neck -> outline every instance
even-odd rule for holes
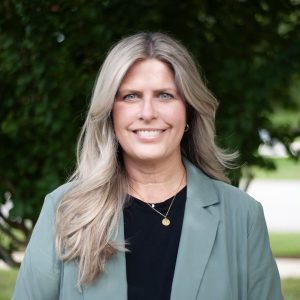
[[[129,188],[128,193],[133,196],[143,201],[147,202],[156,203],[161,202],[173,196],[186,185],[185,169],[180,156],[176,159],[157,162],[141,162],[133,161],[128,158],[124,158],[124,163],[129,179]]]

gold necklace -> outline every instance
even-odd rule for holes
[[[170,205],[168,209],[166,214],[165,215],[161,213],[161,212],[156,209],[155,210],[154,204],[151,205],[150,203],[143,201],[144,202],[152,209],[163,217],[162,222],[163,225],[165,226],[169,226],[171,222],[169,218],[167,217],[171,208],[172,205],[179,191],[181,185],[184,178],[185,172],[183,172],[183,176],[182,177],[176,193],[173,197]],[[142,197],[129,183],[129,187],[138,195],[143,199],[143,195]]]

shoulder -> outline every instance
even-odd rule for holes
[[[239,224],[243,223],[247,224],[248,234],[252,229],[255,224],[260,223],[263,225],[265,224],[263,209],[261,204],[255,199],[245,192],[236,187],[232,186],[231,185],[217,180],[211,179],[213,185],[218,196],[219,201],[219,205],[224,215],[230,216],[231,222],[238,222]]]
[[[42,207],[36,224],[34,230],[39,226],[43,224],[45,224],[53,226],[54,222],[54,217],[56,213],[57,206],[59,202],[66,193],[71,189],[74,184],[72,182],[68,182],[58,187],[54,190],[52,192],[48,193],[44,199]]]
[[[189,186],[192,190],[194,198],[200,201],[202,206],[209,208],[211,213],[219,215],[220,219],[224,221],[226,218],[226,224],[230,224],[238,227],[242,224],[246,225],[249,229],[253,224],[259,220],[264,220],[263,211],[261,204],[245,192],[229,184],[212,178],[208,176],[200,169],[194,165],[189,161],[185,159],[184,162],[187,169],[189,181],[190,181]]]
[[[260,206],[260,203],[244,191],[236,187],[224,182],[213,179],[209,179],[211,180],[214,187],[215,191],[218,195],[218,197],[221,201],[225,201],[229,202],[230,205],[243,206],[255,207],[259,204]]]
[[[54,190],[47,194],[44,199],[42,207],[40,213],[38,222],[40,220],[45,220],[45,218],[51,218],[51,220],[56,213],[56,211],[57,207],[60,201],[67,192],[71,190],[74,185],[74,183],[72,182],[68,182],[58,187]]]
[[[46,195],[44,203],[38,219],[35,225],[28,245],[26,249],[17,280],[13,299],[59,299],[59,285],[61,273],[61,262],[56,254],[55,245],[55,214],[57,204],[64,194],[72,188],[73,183],[71,182],[60,186],[53,191]]]
[[[222,207],[223,206],[233,209],[255,210],[259,209],[260,204],[253,198],[245,192],[236,187],[229,184],[212,178],[207,175],[199,168],[186,159],[183,159],[187,170],[189,183],[189,187],[193,189],[193,195],[201,195],[201,200],[203,207],[219,203]]]
[[[221,200],[226,200],[234,203],[231,204],[239,204],[244,205],[242,204],[252,205],[256,205],[257,201],[252,197],[244,191],[243,191],[237,187],[233,186],[229,184],[218,180],[212,179],[210,179],[213,185],[216,192]]]
[[[51,203],[52,205],[56,206],[63,196],[73,188],[75,184],[74,182],[67,182],[58,187],[46,195],[45,202],[44,204],[46,205]]]

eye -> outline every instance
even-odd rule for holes
[[[135,94],[128,94],[124,96],[123,95],[123,100],[133,100],[138,96]]]
[[[159,94],[159,98],[164,99],[171,99],[174,97],[172,95],[168,93],[163,92]]]

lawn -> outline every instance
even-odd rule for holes
[[[0,270],[0,300],[7,300],[11,299],[12,294],[16,277],[17,275],[17,271],[15,270]],[[298,279],[286,279],[282,281],[282,288],[285,299],[286,300],[299,300],[300,298],[300,278]]]
[[[17,274],[17,270],[0,270],[0,300],[7,300],[11,299],[12,294]]]
[[[298,233],[270,233],[270,241],[273,254],[276,257],[289,257],[300,258],[300,232]]]
[[[298,279],[286,279],[282,281],[282,289],[284,297],[285,300],[299,300],[300,298],[300,278],[296,278]]]
[[[256,167],[251,168],[251,170],[254,174],[254,179],[289,179],[296,180],[296,179],[300,180],[300,160],[297,162],[291,159],[287,158],[273,158],[273,160],[278,170],[274,171],[267,171],[263,169]]]

